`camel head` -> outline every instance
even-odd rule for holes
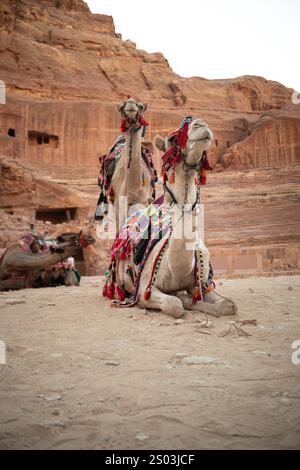
[[[82,231],[78,233],[80,234],[68,233],[63,233],[65,234],[57,236],[57,241],[64,246],[69,245],[67,246],[76,245],[80,248],[85,248],[90,245],[94,244],[96,240],[95,239],[90,233],[83,233],[83,231]]]
[[[147,108],[147,104],[143,104],[132,98],[130,98],[116,106],[119,112],[120,112],[123,119],[129,120],[133,122],[137,122],[140,116],[145,112]]]
[[[176,148],[178,152],[177,159],[177,163],[183,159],[187,165],[196,165],[200,162],[206,151],[211,145],[213,134],[207,124],[200,118],[193,119],[191,116],[183,119],[180,128],[172,132],[164,139],[157,135],[155,139],[155,144],[158,149],[166,153],[168,153],[172,149]]]
[[[172,132],[164,139],[157,135],[155,139],[155,144],[158,149],[164,152],[162,159],[164,164],[162,166],[164,187],[167,187],[165,182],[169,181],[170,184],[174,184],[177,170],[182,169],[186,175],[196,172],[197,178],[197,185],[206,185],[206,174],[207,170],[211,170],[207,156],[206,150],[210,147],[213,135],[207,124],[200,118],[194,119],[189,116],[182,120],[180,128]],[[178,194],[177,195],[177,200],[181,200]],[[183,192],[179,188],[177,193]]]

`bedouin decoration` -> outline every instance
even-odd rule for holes
[[[189,124],[193,121],[193,117],[189,116],[182,120],[179,128],[173,131],[168,135],[168,139],[172,139],[172,145],[168,151],[164,154],[162,158],[163,164],[162,169],[163,183],[166,183],[168,180],[172,185],[175,181],[175,166],[182,161],[182,152],[186,145],[187,141]],[[208,158],[206,152],[204,152],[201,161],[201,165],[199,169],[198,179],[201,185],[206,185],[207,170],[212,170],[209,164]],[[171,173],[168,177],[168,173],[171,169]]]
[[[139,299],[138,293],[141,275],[149,255],[154,247],[165,236],[165,240],[158,253],[153,263],[150,279],[144,293],[145,301],[151,298],[151,290],[158,275],[162,259],[167,247],[173,232],[172,217],[172,206],[167,207],[150,206],[143,210],[139,210],[130,216],[118,235],[115,240],[111,250],[111,263],[105,274],[105,281],[103,289],[103,296],[113,301],[113,304],[120,307],[130,307],[136,305]],[[208,279],[204,284],[203,273],[203,257],[201,249],[195,251],[195,266],[194,270],[195,286],[193,298],[194,303],[203,299],[204,295],[215,288],[215,284],[213,280],[214,273],[211,264]],[[132,296],[122,287],[117,282],[116,275],[120,261],[127,263],[127,273],[130,277],[134,286],[134,295]],[[137,253],[146,233],[150,233],[141,261],[135,262]]]

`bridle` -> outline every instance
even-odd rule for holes
[[[184,204],[181,208],[184,213],[184,208],[187,204],[188,191],[189,187],[188,183],[189,171],[195,171],[198,173],[200,168],[203,154],[200,159],[197,163],[192,165],[186,162],[186,156],[182,154],[181,155],[182,167],[185,173],[185,185],[184,200]],[[192,206],[190,210],[185,212],[193,212],[196,207],[200,204],[200,182],[198,177],[197,180],[196,199]],[[170,196],[173,204],[180,206],[176,198],[170,188],[168,187],[166,181],[163,185],[164,191],[168,193]]]

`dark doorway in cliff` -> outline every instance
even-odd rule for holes
[[[59,139],[58,136],[45,133],[37,131],[28,131],[28,141],[29,145],[45,145],[48,147],[57,148],[59,143]]]
[[[40,220],[45,222],[48,221],[52,223],[53,224],[59,224],[73,220],[75,220],[77,216],[77,208],[58,208],[54,209],[49,208],[45,209],[40,209],[36,210],[36,220]]]
[[[230,141],[227,141],[227,148],[230,148]]]
[[[13,128],[9,128],[7,133],[8,135],[8,136],[12,137],[16,137],[15,129]]]
[[[218,147],[218,140],[216,138],[215,142],[215,146]]]

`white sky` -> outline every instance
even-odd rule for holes
[[[216,78],[231,78],[243,75],[259,75],[271,80],[278,81],[300,92],[300,0],[147,0],[85,0],[93,13],[112,14],[117,32],[121,33],[124,40],[129,39],[135,42],[138,48],[151,52],[162,52],[175,72],[183,77],[199,76],[211,79]]]

